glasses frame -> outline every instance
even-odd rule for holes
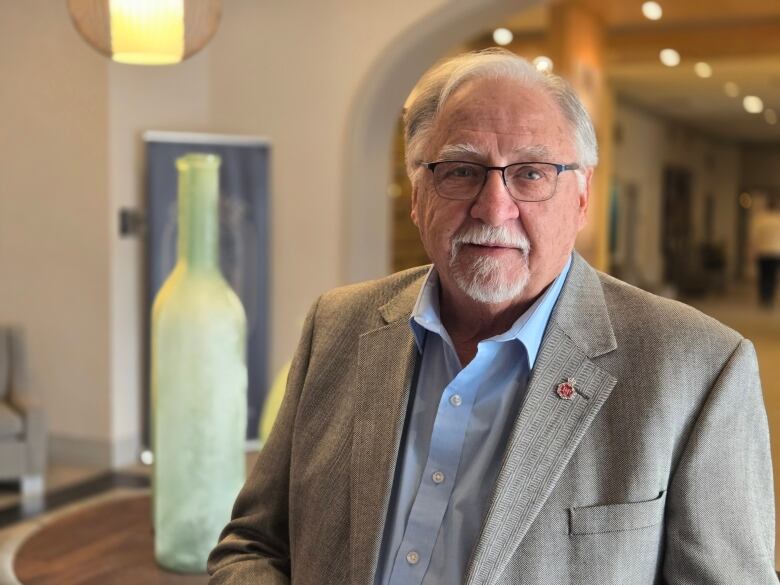
[[[435,180],[433,185],[437,195],[445,199],[457,201],[472,201],[477,198],[484,188],[490,171],[500,171],[503,183],[510,196],[514,201],[536,203],[546,201],[552,198],[555,194],[557,190],[557,181],[558,177],[562,172],[578,170],[582,167],[577,163],[562,164],[543,161],[525,161],[517,162],[504,166],[490,166],[472,161],[450,160],[442,160],[433,162],[421,162],[420,165],[430,170],[433,176],[435,176],[435,169],[438,165],[446,163],[458,163],[474,165],[485,169],[484,177],[481,185],[472,197],[466,199],[460,198],[447,197],[439,192]],[[505,173],[507,168],[525,164],[542,164],[552,166],[556,171],[556,182],[549,196],[544,199],[523,199],[516,197],[508,186]]]

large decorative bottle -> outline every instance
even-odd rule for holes
[[[246,364],[246,317],[241,302],[220,273],[218,245],[218,182],[219,156],[207,154],[189,154],[176,161],[179,176],[178,197],[178,261],[155,298],[152,314],[152,438],[154,455],[153,504],[156,559],[163,568],[180,572],[205,572],[207,558],[229,518],[233,502],[245,478],[245,455],[247,371]]]

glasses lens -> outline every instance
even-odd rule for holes
[[[557,170],[554,165],[543,163],[522,163],[508,166],[505,173],[507,185],[512,196],[518,200],[527,201],[542,201],[551,197],[554,193],[557,181]]]
[[[441,162],[434,168],[434,184],[439,195],[446,198],[455,199],[470,199],[476,196],[483,185],[486,171],[483,166],[462,162]]]

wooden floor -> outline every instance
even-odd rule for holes
[[[14,568],[17,578],[24,585],[204,585],[208,583],[208,575],[184,575],[167,572],[159,568],[154,559],[149,495],[145,494],[140,496],[107,501],[74,512],[43,526],[21,546],[14,559]]]

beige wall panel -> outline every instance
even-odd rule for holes
[[[110,436],[109,285],[110,248],[108,223],[109,153],[107,140],[108,62],[84,43],[71,25],[64,2],[33,0],[22,2],[3,2],[0,23],[0,111],[3,115],[0,130],[0,320],[23,324],[28,336],[32,383],[44,398],[50,430],[56,434],[84,440],[108,440]]]

